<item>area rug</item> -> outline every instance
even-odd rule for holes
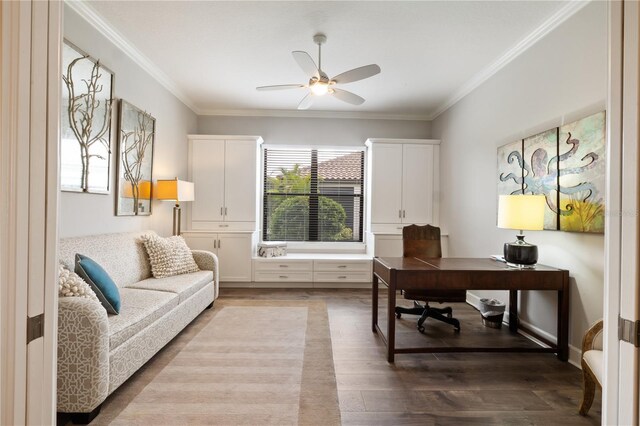
[[[216,302],[213,313],[202,328],[143,388],[110,423],[114,425],[180,425],[195,424],[222,425],[321,425],[337,425],[341,423],[332,353],[331,341],[326,303],[319,301],[261,301],[222,299]]]

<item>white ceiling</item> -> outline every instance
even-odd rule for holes
[[[412,118],[429,118],[440,112],[502,64],[578,9],[565,1],[477,1],[383,2],[261,1],[257,2],[133,1],[91,1],[84,11],[97,12],[95,18],[113,34],[119,35],[121,43],[133,45],[133,51],[146,57],[167,85],[196,112],[202,114],[235,114],[279,110],[294,110],[305,93],[304,89],[287,91],[257,92],[255,86],[307,82],[307,78],[292,58],[291,50],[306,50],[317,60],[317,48],[311,38],[317,32],[324,32],[329,38],[323,48],[323,70],[331,76],[362,65],[377,63],[383,72],[369,79],[341,86],[367,99],[362,106],[353,106],[328,96],[320,99],[310,109],[317,111],[352,112]]]

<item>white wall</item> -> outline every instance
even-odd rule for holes
[[[450,236],[450,257],[483,256],[502,252],[503,243],[515,240],[515,232],[496,228],[497,183],[496,151],[499,146],[605,109],[607,84],[607,10],[605,2],[593,2],[564,23],[435,120],[432,125],[432,137],[442,139],[441,152],[442,217]],[[571,275],[570,320],[570,344],[580,349],[583,334],[590,324],[603,316],[604,236],[552,231],[528,231],[527,240],[538,245],[540,263],[568,269]],[[521,319],[555,337],[556,296],[550,292],[529,292],[521,297]],[[570,355],[574,361],[579,354],[573,348]],[[485,297],[493,292],[479,292],[475,295]],[[507,295],[499,293],[502,300],[508,301]]]
[[[307,145],[363,146],[367,138],[430,138],[431,129],[431,123],[427,121],[351,119],[264,117],[198,116],[198,134],[204,134],[255,135],[262,136],[266,144]]]
[[[187,179],[187,149],[186,135],[196,131],[197,121],[196,115],[163,87],[153,79],[134,62],[67,6],[64,6],[64,37],[83,50],[97,59],[115,73],[114,95],[117,100],[121,98],[150,113],[156,120],[156,135],[154,149],[153,180],[177,177]],[[115,125],[112,132],[111,179],[111,193],[107,195],[62,192],[60,203],[60,237],[152,229],[163,235],[170,235],[172,231],[172,203],[153,201],[152,208],[152,215],[141,217],[115,217],[115,192],[117,143]],[[117,120],[115,113],[113,117],[114,125]]]

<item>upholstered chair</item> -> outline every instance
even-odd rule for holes
[[[583,393],[583,398],[579,408],[579,414],[583,416],[587,414],[593,402],[595,392],[597,387],[601,389],[604,375],[603,348],[602,338],[603,332],[603,321],[599,320],[588,329],[583,339],[581,364],[582,368],[584,388]]]

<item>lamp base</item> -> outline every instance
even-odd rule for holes
[[[524,241],[524,235],[517,235],[517,241],[510,243],[504,243],[504,256],[506,263],[518,266],[525,266],[536,265],[538,258],[538,250],[536,245],[530,244]]]

